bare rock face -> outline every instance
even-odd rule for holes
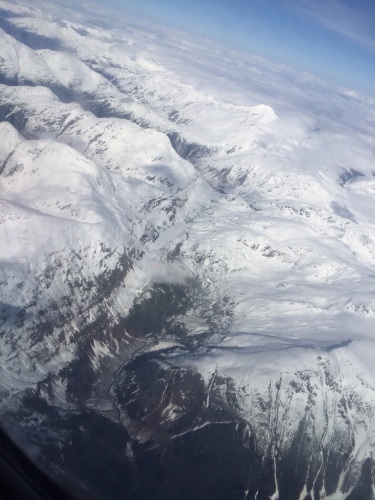
[[[374,302],[375,229],[372,211],[375,182],[370,144],[374,106],[361,100],[343,101],[339,90],[326,88],[327,104],[318,99],[310,84],[290,90],[290,77],[260,61],[231,59],[230,67],[213,47],[177,41],[172,32],[156,37],[153,27],[130,18],[119,26],[109,13],[104,26],[94,11],[77,13],[51,5],[51,12],[17,3],[0,2],[0,40],[0,423],[34,460],[67,490],[82,498],[175,499],[374,499],[375,441]],[[216,72],[231,80],[238,94],[217,88]],[[242,83],[244,71],[255,86],[251,93]],[[257,75],[273,73],[267,89]],[[286,90],[272,99],[274,82]]]

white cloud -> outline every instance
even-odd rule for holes
[[[153,261],[146,264],[145,268],[149,280],[154,283],[167,284],[184,285],[189,277],[191,277],[191,273],[187,269],[185,265],[181,262],[175,261],[176,262],[162,261]]]

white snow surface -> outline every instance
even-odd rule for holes
[[[113,297],[113,316],[127,313],[136,295],[150,282],[182,283],[190,276],[199,276],[213,302],[226,294],[234,312],[229,329],[216,339],[218,350],[187,360],[209,380],[215,370],[245,387],[242,402],[243,414],[250,414],[255,393],[266,393],[270,382],[293,380],[304,370],[327,398],[325,404],[334,406],[338,394],[322,380],[321,364],[328,364],[344,395],[358,398],[366,410],[362,424],[357,415],[349,415],[356,433],[353,458],[360,460],[375,446],[375,361],[375,225],[374,102],[364,96],[352,97],[347,89],[336,89],[313,77],[247,54],[227,51],[209,42],[200,43],[166,29],[161,36],[155,28],[129,17],[106,29],[84,22],[85,12],[63,11],[66,21],[40,10],[16,3],[0,2],[0,6],[15,11],[10,24],[59,42],[63,50],[33,50],[1,30],[0,98],[5,120],[0,126],[0,301],[17,309],[31,303],[37,289],[42,302],[47,296],[61,307],[61,297],[66,293],[63,276],[68,271],[73,254],[80,256],[79,267],[70,269],[80,276],[96,278],[103,270],[114,270],[124,249],[143,253]],[[75,353],[67,337],[55,357],[56,339],[44,339],[35,346],[21,327],[11,341],[5,324],[0,346],[4,376],[0,380],[6,390],[18,390],[67,362]],[[182,159],[171,145],[171,133],[201,149],[202,157]],[[44,291],[41,275],[58,260],[61,264],[53,282]],[[28,348],[32,354],[47,348],[49,362],[31,363],[23,354]],[[84,106],[88,96],[109,112],[106,118]],[[74,92],[76,102],[62,102],[56,89]],[[178,245],[181,251],[177,263],[166,263],[166,255]],[[109,353],[108,347],[96,344],[97,360]],[[185,319],[192,335],[200,330],[199,323]],[[294,406],[296,413],[304,411],[304,395]],[[86,14],[89,20],[96,18],[94,10]],[[22,121],[21,134],[15,127]],[[327,441],[334,431],[325,433]],[[95,307],[86,315],[95,315]]]

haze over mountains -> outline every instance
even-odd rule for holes
[[[1,1],[0,6],[0,353],[1,424],[51,474],[76,494],[99,498],[363,499],[374,498],[375,404],[375,228],[374,103],[348,89],[332,88],[316,78],[264,60],[204,43],[130,17],[116,20],[94,10],[74,11],[41,1],[34,5]]]

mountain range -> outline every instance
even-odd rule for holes
[[[0,2],[0,406],[0,423],[38,464],[78,498],[181,499],[372,499],[375,495],[375,342],[375,232],[374,101],[281,65],[219,47],[130,16],[115,17],[94,7],[73,8],[38,0],[32,7],[26,2]]]

